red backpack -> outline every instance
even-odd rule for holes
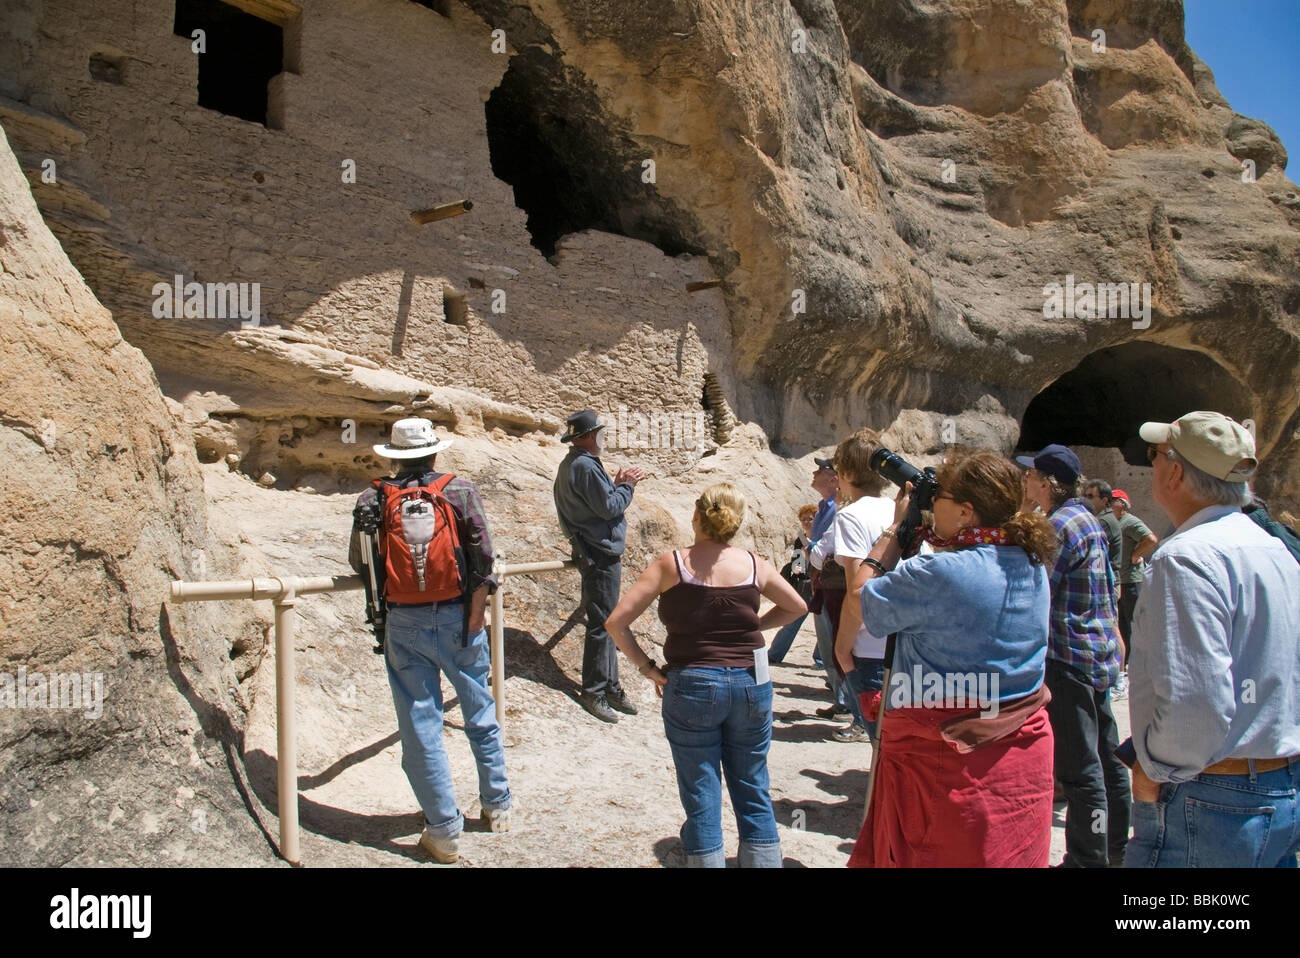
[[[460,519],[453,505],[443,494],[443,489],[455,475],[446,473],[426,485],[415,477],[402,482],[382,478],[372,482],[380,500],[381,520],[378,541],[386,575],[384,597],[389,601],[404,604],[421,604],[444,601],[462,596],[465,588],[465,559],[458,528]]]

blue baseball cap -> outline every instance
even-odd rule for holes
[[[1080,461],[1075,453],[1067,447],[1059,444],[1052,444],[1045,447],[1033,456],[1017,456],[1014,461],[1026,468],[1032,468],[1067,485],[1073,484],[1082,472]]]

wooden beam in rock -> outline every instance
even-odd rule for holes
[[[226,3],[254,16],[282,27],[302,14],[302,7],[292,0],[222,0]]]
[[[443,204],[427,209],[412,211],[410,215],[412,221],[420,225],[462,215],[472,210],[473,204],[469,199]]]

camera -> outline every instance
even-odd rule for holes
[[[378,532],[381,524],[381,507],[377,498],[355,505],[353,513],[354,522],[361,533],[373,536]]]
[[[908,482],[912,484],[908,510],[898,530],[899,541],[905,555],[913,555],[920,546],[920,532],[923,526],[922,512],[932,509],[934,498],[938,491],[937,477],[934,468],[919,469],[896,454],[882,447],[874,452],[869,461],[871,470],[903,489]]]

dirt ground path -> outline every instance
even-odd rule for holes
[[[469,821],[461,843],[461,866],[676,866],[683,863],[678,831],[683,820],[674,771],[653,686],[625,667],[624,684],[641,713],[609,726],[582,712],[572,697],[579,676],[560,662],[575,661],[582,642],[581,622],[554,622],[546,640],[516,629],[508,629],[505,742],[507,770],[515,803],[512,830],[502,835],[479,829],[475,766],[447,680],[446,743],[461,809]],[[417,846],[423,820],[402,770],[393,709],[382,660],[371,652],[359,592],[300,599],[296,643],[300,812],[305,866],[430,866],[431,859]],[[829,737],[835,726],[813,714],[829,700],[821,671],[812,665],[813,631],[808,619],[784,664],[773,666],[774,726],[769,762],[772,793],[786,867],[844,867],[858,832],[871,749],[867,743],[838,744]],[[338,574],[348,572],[342,549],[353,497],[268,491],[216,467],[206,472],[214,521],[261,552],[268,566],[257,574]],[[277,836],[274,663],[270,652],[253,680],[245,753],[250,801],[268,836]],[[734,865],[738,833],[725,792],[723,822],[728,861]],[[1053,862],[1063,854],[1063,807],[1058,805],[1053,835]],[[1119,703],[1121,734],[1127,734],[1127,706]],[[507,626],[520,615],[507,598]]]

